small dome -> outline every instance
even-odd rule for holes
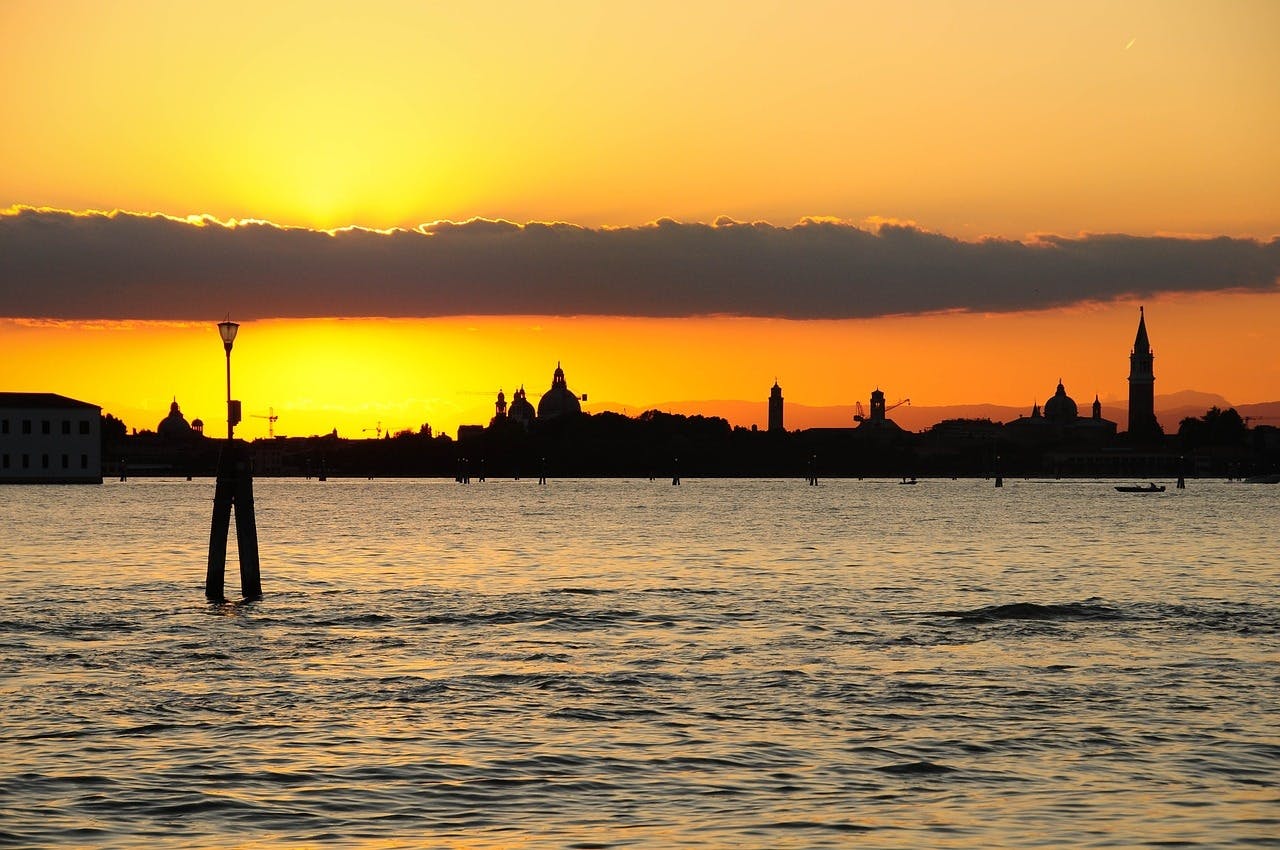
[[[535,418],[536,413],[531,403],[527,400],[524,388],[521,387],[513,393],[512,400],[507,410],[507,415],[509,419],[519,422],[527,426]]]
[[[1054,396],[1047,401],[1044,406],[1044,417],[1048,420],[1055,422],[1071,422],[1078,418],[1078,407],[1075,401],[1066,394],[1063,384],[1060,379]]]

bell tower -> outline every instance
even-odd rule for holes
[[[783,398],[781,389],[775,378],[775,383],[771,389],[768,405],[768,432],[779,432],[784,430],[783,419]]]
[[[872,393],[870,399],[870,419],[873,421],[883,421],[886,417],[886,412],[885,395],[878,387]]]
[[[1154,375],[1153,366],[1154,356],[1151,348],[1145,323],[1144,309],[1140,306],[1140,319],[1130,359],[1128,429],[1129,437],[1139,439],[1147,439],[1161,436],[1162,432],[1154,413]]]

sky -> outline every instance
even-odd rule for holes
[[[58,392],[98,403],[136,428],[153,428],[176,396],[188,417],[223,418],[224,363],[214,324],[228,316],[244,323],[233,355],[234,393],[252,414],[237,433],[265,436],[268,408],[279,416],[276,433],[365,432],[487,421],[496,391],[524,384],[536,402],[558,361],[590,409],[639,410],[677,400],[760,399],[777,379],[790,402],[848,406],[877,387],[918,404],[1043,401],[1061,377],[1078,399],[1122,399],[1138,305],[1145,305],[1156,358],[1157,393],[1196,388],[1245,403],[1280,399],[1280,356],[1272,339],[1280,308],[1280,5],[1271,2],[673,3],[34,3],[0,3],[0,341],[10,353],[1,390]]]

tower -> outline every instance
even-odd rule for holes
[[[1153,366],[1154,356],[1151,349],[1145,323],[1144,309],[1140,306],[1140,320],[1130,357],[1128,431],[1130,438],[1145,439],[1161,436],[1162,432],[1154,413],[1154,375]]]
[[[775,383],[771,389],[768,404],[768,432],[780,432],[784,430],[783,407],[784,402],[781,389],[775,378]]]
[[[886,416],[885,394],[878,388],[872,392],[870,399],[870,418],[872,421],[885,420]]]
[[[495,403],[495,413],[490,422],[490,428],[505,422],[507,418],[507,410],[508,406],[504,392],[500,389],[497,395]]]

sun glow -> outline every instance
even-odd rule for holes
[[[659,218],[794,221],[806,215],[902,217],[958,236],[1161,230],[1269,237],[1280,213],[1273,81],[1280,67],[1274,39],[1280,20],[1275,3],[1241,4],[1233,11],[1149,2],[1097,4],[1073,14],[1038,4],[1010,4],[996,12],[853,2],[780,11],[774,4],[560,4],[554,15],[536,6],[383,2],[373,14],[346,4],[176,4],[147,0],[116,3],[11,1],[0,12],[0,75],[7,130],[0,137],[0,201],[83,209],[108,206],[185,215],[193,210],[326,228],[350,224],[408,227],[432,219],[566,220],[586,225],[634,224]]]
[[[487,423],[499,388],[509,395],[522,384],[535,404],[560,362],[572,391],[589,396],[585,410],[637,413],[671,403],[695,400],[706,415],[729,415],[737,425],[764,424],[765,397],[777,377],[790,405],[852,405],[878,386],[894,399],[910,397],[917,406],[988,402],[1021,406],[1046,398],[1060,376],[1078,400],[1098,395],[1106,402],[1127,398],[1127,358],[1136,324],[1136,303],[1118,303],[1021,314],[949,314],[863,321],[521,317],[277,320],[243,323],[232,354],[233,395],[244,402],[245,421],[236,432],[243,437],[266,437],[268,408],[279,416],[275,434],[299,436],[332,432],[355,438],[427,425],[453,435],[459,425]],[[223,354],[214,323],[0,321],[5,344],[24,353],[7,372],[5,390],[52,391],[97,403],[135,429],[153,429],[176,396],[187,419],[201,418],[212,435],[226,415]],[[1222,394],[1236,403],[1274,400],[1280,369],[1270,330],[1280,318],[1280,301],[1268,295],[1166,297],[1146,304],[1156,360],[1157,392],[1193,389]],[[1205,328],[1232,328],[1229,349],[1204,346]],[[759,401],[758,417],[749,418],[717,402]],[[788,427],[812,425],[791,416]]]

